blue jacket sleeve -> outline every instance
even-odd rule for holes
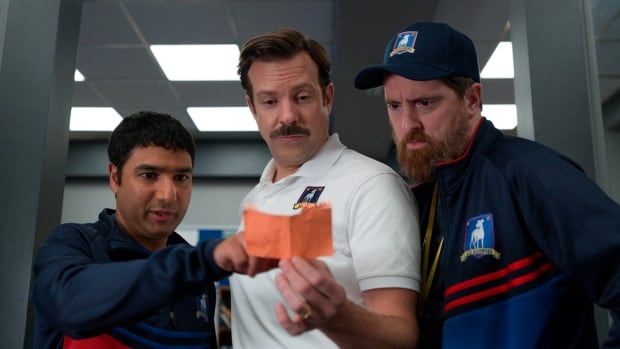
[[[90,246],[91,242],[86,239],[77,225],[60,227],[51,234],[39,251],[34,267],[36,277],[32,292],[32,301],[37,311],[55,327],[65,334],[75,338],[88,337],[116,326],[141,320],[159,308],[171,303],[176,295],[187,292],[198,294],[202,292],[206,283],[210,283],[229,274],[217,266],[212,258],[214,248],[220,241],[203,241],[195,247],[180,244],[167,247],[151,254],[147,259],[134,260],[122,262],[96,263],[92,260]]]
[[[572,277],[592,300],[601,306],[610,310],[615,320],[620,313],[620,206],[610,198],[583,173],[576,165],[559,156],[540,157],[534,156],[515,166],[528,170],[515,170],[513,187],[515,191],[522,216],[532,237],[547,257],[561,269]],[[620,343],[620,324],[614,320],[606,346]]]

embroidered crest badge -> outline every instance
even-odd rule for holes
[[[208,304],[208,299],[207,295],[203,293],[200,297],[196,297],[196,318],[198,319],[202,319],[204,322],[209,323]]]
[[[417,38],[418,32],[416,31],[405,31],[407,32],[402,32],[398,34],[395,40],[394,45],[390,53],[390,57],[398,54],[407,53],[412,53],[415,51],[414,46]]]
[[[486,255],[490,255],[497,259],[500,259],[500,253],[494,249],[495,245],[495,240],[493,220],[493,214],[484,214],[469,219],[466,224],[466,228],[464,246],[464,253],[459,257],[462,263],[472,256],[478,258],[480,258]]]
[[[297,209],[310,206],[315,206],[321,194],[325,187],[323,186],[320,187],[316,186],[307,186],[299,198],[297,202],[293,205],[293,209],[297,210]]]

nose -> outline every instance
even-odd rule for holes
[[[279,115],[279,120],[281,124],[289,125],[297,123],[299,119],[299,115],[297,109],[294,104],[290,100],[286,100],[281,102],[280,106]]]
[[[401,128],[407,132],[413,129],[420,129],[422,126],[418,116],[413,108],[406,107],[405,109],[404,107],[404,114],[402,118],[401,119]]]
[[[173,202],[176,198],[177,193],[177,189],[175,183],[172,178],[170,178],[167,176],[161,176],[157,184],[158,184],[156,191],[156,199],[162,202],[167,203]]]

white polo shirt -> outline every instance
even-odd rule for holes
[[[298,202],[332,203],[332,214],[334,255],[321,258],[329,267],[333,275],[346,290],[349,299],[363,305],[362,291],[380,288],[405,288],[419,291],[420,281],[420,251],[418,211],[410,191],[400,176],[387,166],[347,148],[340,143],[338,135],[334,133],[314,157],[305,163],[294,173],[276,182],[272,182],[275,166],[273,158],[266,166],[259,182],[244,199],[242,205],[251,204],[261,211],[276,214],[294,215],[299,213]],[[277,269],[252,277],[235,274],[230,278],[233,310],[232,333],[234,349],[253,348],[293,348],[298,349],[337,348],[321,331],[315,330],[296,336],[290,336],[278,323],[274,310],[277,303],[286,304],[275,286],[275,277],[281,270]]]

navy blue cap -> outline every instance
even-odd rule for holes
[[[476,82],[480,82],[479,71],[476,52],[472,41],[465,35],[442,23],[435,23],[422,22],[412,24],[395,35],[388,44],[384,53],[383,64],[370,66],[359,72],[355,79],[355,87],[359,89],[367,89],[383,85],[385,73],[393,73],[409,79],[423,81],[455,76],[469,77]]]

